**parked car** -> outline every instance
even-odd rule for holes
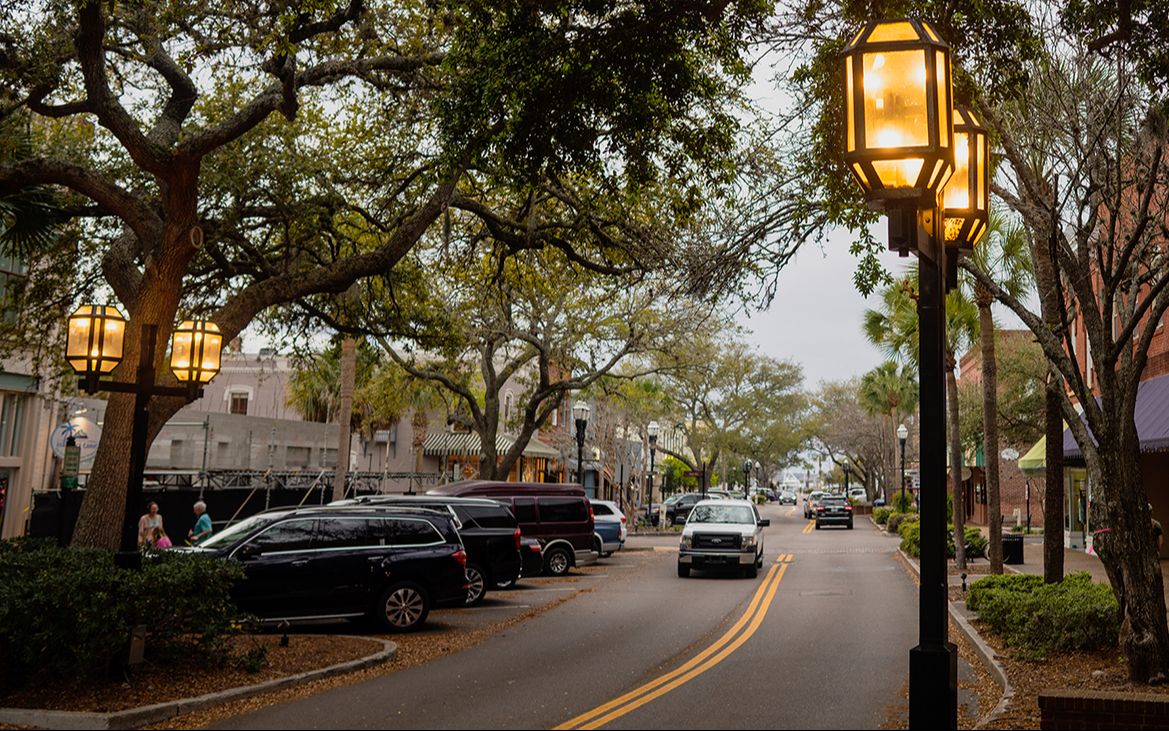
[[[675,525],[684,524],[690,512],[694,506],[703,500],[701,493],[687,493],[679,496],[672,504],[668,504],[666,510],[666,516],[667,522],[671,525]]]
[[[449,510],[458,519],[458,530],[467,553],[466,571],[468,584],[467,606],[479,605],[486,596],[489,588],[501,584],[514,584],[521,574],[521,530],[509,507],[500,502],[484,498],[469,498],[434,496],[377,495],[366,496],[330,503],[331,506],[350,504],[428,507]]]
[[[601,545],[599,551],[601,557],[606,557],[623,548],[627,535],[627,518],[615,502],[600,500],[589,500],[594,515],[595,531]]]
[[[798,501],[795,493],[791,491],[784,491],[779,494],[778,503],[781,505],[796,505]]]
[[[544,570],[543,546],[539,540],[533,537],[521,536],[520,542],[521,546],[522,568],[521,577],[539,576]],[[506,589],[515,587],[515,582],[497,584],[497,588]]]
[[[721,567],[738,569],[753,579],[762,565],[763,545],[763,528],[770,525],[770,520],[761,518],[755,505],[745,500],[700,501],[692,510],[681,538],[677,570],[679,577],[688,577],[692,569],[701,569]]]
[[[518,523],[523,536],[535,537],[541,542],[545,573],[556,576],[564,575],[574,566],[582,566],[595,562],[599,556],[595,546],[595,528],[593,514],[582,486],[573,484],[539,483],[525,483],[479,480],[447,484],[428,491],[428,495],[452,497],[487,497],[509,506]]]
[[[848,499],[861,503],[867,502],[867,493],[864,487],[859,487],[855,488],[849,488],[847,495]]]
[[[819,501],[816,507],[815,518],[815,526],[818,531],[823,525],[830,524],[845,524],[849,530],[853,528],[853,507],[844,496],[826,496]]]
[[[805,519],[812,519],[815,515],[817,505],[822,498],[829,494],[822,491],[813,491],[806,497],[803,510]]]
[[[646,515],[645,518],[647,525],[654,526],[658,525],[660,521],[661,512],[663,508],[663,503],[654,502],[646,511]]]
[[[381,506],[299,508],[267,511],[238,522],[191,549],[242,563],[247,577],[233,588],[232,596],[240,608],[270,622],[371,616],[390,631],[409,631],[421,626],[434,606],[464,604],[467,594],[466,565],[467,557],[453,517],[445,510]]]

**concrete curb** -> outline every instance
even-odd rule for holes
[[[79,712],[13,708],[0,708],[0,723],[26,727],[73,730],[90,729],[130,729],[156,723],[210,706],[341,674],[366,668],[393,658],[397,651],[397,644],[391,641],[359,636],[359,639],[382,643],[382,649],[369,656],[306,672],[275,679],[252,685],[110,713]]]
[[[1009,682],[1005,669],[997,662],[995,652],[985,641],[966,617],[961,602],[950,601],[948,605],[949,614],[959,630],[971,645],[1000,688],[1002,693],[999,703],[979,720],[975,727],[980,728],[997,719],[1006,709],[1015,694]],[[920,579],[920,563],[898,548],[898,553]]]

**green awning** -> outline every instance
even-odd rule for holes
[[[1021,470],[1025,472],[1041,472],[1045,470],[1046,464],[1046,436],[1040,438],[1030,450],[1018,460],[1018,465]]]

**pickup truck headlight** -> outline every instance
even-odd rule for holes
[[[743,548],[754,548],[757,542],[757,538],[754,534],[750,534],[752,535],[743,536],[742,545]]]
[[[681,549],[690,549],[692,546],[692,536],[686,535],[681,536],[681,543],[680,545]]]

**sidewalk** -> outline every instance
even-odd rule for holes
[[[1098,557],[1094,555],[1090,555],[1079,549],[1064,549],[1064,575],[1086,571],[1090,573],[1095,581],[1108,583],[1108,578]],[[1024,540],[1024,565],[1006,566],[1021,573],[1042,575],[1043,571],[1043,547],[1042,542],[1033,542],[1029,540]],[[1161,559],[1161,567],[1163,577],[1169,570],[1169,559]],[[1169,583],[1165,585],[1166,604],[1169,604]]]

